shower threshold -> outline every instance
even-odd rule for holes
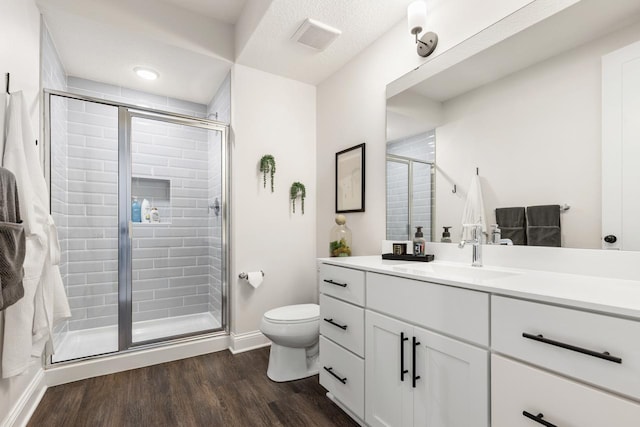
[[[118,329],[117,325],[64,332],[62,339],[56,343],[56,352],[52,357],[52,363],[67,361],[97,355],[118,352]],[[152,320],[133,322],[133,342],[139,342],[220,328],[221,324],[212,314],[207,312]]]

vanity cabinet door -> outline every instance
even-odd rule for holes
[[[492,427],[531,427],[549,425],[561,427],[637,427],[640,423],[640,404],[613,395],[602,391],[494,354],[491,359],[492,411]]]
[[[412,381],[414,375],[420,376],[412,387],[414,403],[414,425],[434,427],[485,427],[489,426],[488,373],[489,356],[488,351],[420,328],[416,327],[407,347],[411,353],[415,344],[415,373],[412,366],[409,367]],[[411,359],[413,365],[413,353]]]
[[[365,420],[369,426],[399,427],[413,425],[413,406],[410,365],[411,361],[411,351],[410,344],[413,330],[412,326],[400,321],[367,310],[365,316],[366,341],[365,354],[365,409],[366,413]],[[401,375],[401,368],[408,371]],[[401,361],[401,352],[404,357]]]

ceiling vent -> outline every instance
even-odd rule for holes
[[[318,51],[324,51],[341,33],[341,31],[313,19],[307,18],[300,26],[292,37],[292,40]]]

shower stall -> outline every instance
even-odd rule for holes
[[[61,253],[60,269],[72,311],[72,317],[55,328],[53,363],[108,354],[206,334],[228,333],[227,274],[227,220],[228,216],[227,145],[228,125],[219,122],[62,92],[45,91],[45,107],[48,163],[45,167],[50,181],[51,211],[58,228]],[[146,208],[139,217],[131,211],[141,205]]]

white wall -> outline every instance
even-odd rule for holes
[[[39,135],[38,125],[39,121],[39,102],[38,93],[39,89],[40,57],[40,14],[33,0],[3,0],[0,15],[0,89],[4,94],[5,86],[5,73],[11,73],[11,92],[23,91],[30,112],[34,135]]]
[[[31,118],[34,135],[38,135],[39,92],[40,16],[34,2],[30,0],[3,0],[0,16],[0,89],[3,93],[5,89],[4,73],[11,72],[11,91],[24,91]],[[33,362],[27,373],[18,377],[0,380],[0,426],[19,401],[30,382],[42,368],[39,359],[34,358]],[[3,328],[3,315],[0,311],[0,332]],[[4,134],[4,129],[0,129],[0,135]]]
[[[318,86],[317,118],[318,122],[317,145],[318,219],[316,229],[317,237],[316,256],[328,256],[328,234],[333,224],[335,213],[334,199],[335,195],[334,164],[336,152],[366,141],[366,212],[347,214],[347,224],[353,231],[353,255],[378,254],[385,231],[385,86],[392,81],[529,3],[532,0],[493,0],[490,7],[486,3],[472,0],[433,0],[428,3],[429,15],[427,28],[438,33],[439,46],[430,58],[425,59],[416,55],[414,41],[408,32],[405,20],[401,21],[391,30],[341,69]]]
[[[231,316],[231,329],[236,335],[258,330],[263,312],[275,307],[295,303],[313,302],[317,300],[315,251],[316,198],[316,164],[314,155],[316,148],[316,89],[312,86],[236,64],[232,71],[232,164],[231,169],[232,201],[232,224],[230,281],[232,297]],[[276,161],[275,192],[271,193],[269,183],[263,188],[262,176],[259,172],[259,159],[266,154],[272,154]],[[295,215],[291,211],[289,200],[289,188],[294,181],[302,182],[306,186],[305,213],[301,213],[298,199]],[[263,285],[255,290],[237,277],[239,272],[263,270],[265,274]]]
[[[489,222],[495,222],[495,207],[525,206],[566,203],[572,208],[561,216],[563,247],[601,248],[601,56],[640,39],[640,25],[636,24],[465,94],[444,103],[444,125],[436,129],[437,151],[436,200],[436,232],[444,225],[453,225],[452,238],[457,241],[460,231],[460,221],[469,183],[476,167],[480,168],[486,214]],[[455,182],[459,191],[454,195],[450,190]]]

